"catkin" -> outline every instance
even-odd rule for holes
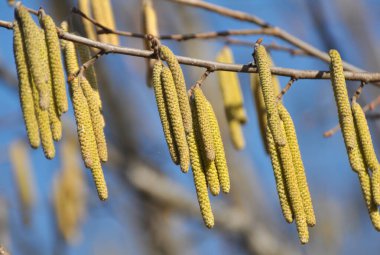
[[[16,9],[16,17],[19,22],[20,27],[22,31],[25,49],[26,51],[28,65],[29,71],[31,75],[39,94],[39,105],[43,110],[47,110],[49,107],[49,99],[50,99],[48,70],[44,69],[41,64],[44,60],[42,59],[41,52],[41,46],[43,42],[43,38],[41,38],[41,33],[39,33],[39,28],[33,20],[27,9],[24,6],[20,5]]]
[[[68,110],[68,104],[65,85],[65,79],[63,70],[59,40],[56,29],[56,26],[52,18],[48,15],[43,14],[40,20],[41,25],[44,30],[49,62],[50,70],[51,74],[52,86],[54,96],[54,100],[59,114],[60,115]]]
[[[159,34],[158,29],[158,25],[156,13],[151,0],[145,0],[143,1],[142,2],[142,29],[145,35],[146,34],[150,34],[154,36],[158,36]],[[155,63],[158,60],[152,59],[148,59],[147,62],[147,83],[150,88],[152,85],[152,73],[153,67]],[[150,43],[148,40],[145,40],[145,49],[147,50],[151,50]]]
[[[78,44],[80,43],[76,44],[75,45],[75,46],[79,55],[80,62],[82,65],[92,58],[90,48],[87,46],[83,44]],[[98,92],[98,86],[96,74],[95,70],[94,65],[89,65],[84,72],[84,74],[87,79],[90,83],[94,91]],[[99,98],[99,103],[101,109],[101,105],[100,96]]]
[[[94,25],[88,20],[82,17],[81,19],[85,32],[86,37],[92,40],[96,40],[97,38],[97,34],[96,34]],[[78,6],[79,10],[83,12],[85,14],[90,17],[91,16],[91,12],[90,5],[91,0],[78,0]]]
[[[280,117],[283,122],[285,130],[287,141],[289,145],[292,156],[292,160],[295,170],[297,178],[298,186],[299,190],[301,194],[303,205],[305,211],[307,223],[309,226],[313,226],[316,224],[316,220],[311,197],[307,182],[305,171],[303,163],[301,156],[297,138],[295,129],[292,118],[287,110],[284,105],[278,103],[278,109]]]
[[[22,210],[24,223],[27,224],[30,222],[30,213],[33,206],[35,202],[35,195],[34,191],[32,171],[29,157],[28,156],[27,149],[24,143],[20,141],[18,141],[11,144],[10,151],[10,159],[12,166],[13,172],[17,186],[19,198],[21,203]]]
[[[230,135],[234,146],[237,150],[240,150],[244,148],[245,146],[245,140],[241,124],[238,120],[232,119],[228,121]]]
[[[283,169],[281,165],[278,153],[270,130],[267,125],[266,134],[266,141],[269,155],[270,155],[273,170],[276,184],[277,191],[283,215],[286,221],[289,223],[293,222],[293,214],[290,205],[289,195],[287,190],[283,174]]]
[[[192,129],[192,121],[191,112],[190,108],[189,101],[187,94],[185,81],[182,70],[175,56],[171,50],[167,46],[161,45],[159,49],[162,59],[166,61],[168,65],[172,75],[174,82],[176,90],[183,123],[186,133],[187,134],[191,133]]]
[[[208,228],[212,228],[214,225],[214,218],[209,198],[208,193],[205,173],[202,168],[202,164],[200,154],[200,150],[195,138],[195,132],[193,128],[192,131],[188,136],[188,142],[190,154],[191,163],[191,167],[193,172],[194,183],[200,208],[201,213],[204,223]]]
[[[207,100],[202,91],[198,85],[193,88],[194,103],[196,112],[197,120],[199,127],[199,131],[203,149],[205,151],[205,155],[208,162],[212,162],[215,158],[215,152],[214,145],[213,136],[208,113],[207,108]]]
[[[206,109],[210,123],[210,127],[212,131],[214,145],[215,151],[215,160],[214,162],[216,167],[221,188],[224,193],[229,193],[230,189],[230,181],[228,167],[226,160],[224,148],[222,139],[219,127],[218,122],[213,109],[211,103],[207,101],[206,104]]]
[[[274,93],[274,89],[270,67],[270,62],[269,62],[265,47],[261,45],[257,45],[254,52],[255,62],[257,66],[259,74],[260,83],[267,113],[267,119],[268,125],[272,133],[275,143],[280,146],[284,146],[286,143],[285,135],[281,128],[281,124],[277,109],[276,98]]]
[[[172,74],[169,68],[163,67],[161,74],[161,80],[164,92],[165,100],[171,127],[173,132],[173,136],[175,140],[175,143],[178,150],[179,159],[181,170],[187,173],[190,161],[189,150],[188,145],[186,139],[186,135],[183,121],[182,120],[179,102]]]
[[[111,1],[109,0],[92,0],[91,3],[92,13],[94,17],[94,19],[98,21],[101,24],[105,26],[110,29],[116,29],[113,12],[112,10]],[[117,45],[119,44],[119,40],[117,35],[113,34],[99,34],[98,37],[101,42]]]
[[[172,128],[170,125],[169,114],[165,104],[164,93],[161,81],[162,63],[158,61],[154,65],[152,78],[157,107],[159,114],[164,134],[169,151],[172,160],[175,164],[179,165],[179,157],[177,148],[174,140]]]
[[[374,149],[370,132],[365,115],[361,107],[357,102],[352,102],[352,111],[359,140],[365,165],[372,171],[371,184],[374,202],[378,205],[380,205],[380,172],[379,163]]]
[[[13,48],[16,65],[18,80],[19,94],[20,102],[23,114],[23,117],[30,145],[34,148],[40,147],[40,140],[39,129],[35,111],[32,91],[29,71],[28,70],[23,42],[22,34],[19,27],[18,22],[14,22],[13,32],[14,30],[13,39]]]

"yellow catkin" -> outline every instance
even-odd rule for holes
[[[217,169],[214,161],[211,161],[207,158],[205,148],[202,140],[201,129],[198,116],[196,107],[196,103],[193,97],[190,101],[193,119],[193,128],[195,132],[195,137],[198,148],[200,153],[200,157],[203,170],[206,176],[206,181],[212,195],[217,196],[220,192],[220,187]],[[204,109],[205,111],[208,109]]]
[[[210,125],[212,131],[215,151],[215,165],[217,169],[220,185],[224,193],[229,193],[230,189],[230,181],[228,167],[225,154],[223,143],[219,127],[218,122],[213,109],[211,103],[207,101],[206,105],[206,109],[209,117]]]
[[[303,244],[307,243],[309,239],[308,224],[307,226],[306,216],[301,195],[298,185],[296,170],[293,162],[292,155],[289,143],[285,143],[285,146],[280,146],[276,144],[278,151],[281,164],[283,168],[283,174],[286,185],[286,187],[291,205],[292,211],[294,216],[300,241]],[[285,134],[285,129],[283,123],[280,122],[281,131]],[[271,129],[271,133],[273,137],[273,134]]]
[[[35,202],[35,197],[32,172],[30,160],[28,156],[27,149],[26,145],[22,141],[17,141],[12,143],[10,149],[10,159],[16,184],[17,184],[18,193],[21,204],[23,215],[24,224],[28,224],[30,221],[30,216],[31,210]]]
[[[228,121],[229,129],[230,134],[232,142],[234,146],[237,150],[240,150],[244,148],[245,146],[245,140],[241,124],[238,120],[232,119]]]
[[[182,70],[175,56],[171,50],[167,46],[161,45],[159,49],[162,59],[166,61],[172,74],[172,75],[176,89],[178,99],[181,113],[184,126],[187,134],[191,133],[192,127],[192,122],[191,111],[187,94],[185,81]]]
[[[170,124],[169,116],[168,111],[165,104],[164,94],[161,81],[162,63],[157,61],[153,68],[153,76],[152,74],[153,85],[156,101],[157,107],[159,114],[164,134],[169,151],[172,160],[175,164],[179,165],[179,158],[177,149]]]
[[[86,37],[92,40],[97,40],[97,34],[96,34],[94,25],[88,20],[84,18],[81,18],[82,23],[84,28]],[[91,17],[90,0],[78,0],[78,8],[85,14],[90,17]]]
[[[285,220],[289,223],[293,222],[293,215],[292,210],[290,206],[289,196],[287,191],[285,187],[286,186],[283,174],[283,170],[280,161],[278,153],[272,135],[268,126],[267,125],[266,136],[266,140],[267,144],[268,152],[270,156],[273,170],[276,184],[277,191],[282,211]]]
[[[101,24],[111,29],[116,29],[113,12],[112,9],[111,1],[109,0],[92,0],[91,3],[92,13],[95,19],[96,20]],[[119,45],[119,40],[117,35],[113,34],[102,34],[98,35],[100,42],[110,43],[115,45]]]
[[[379,163],[374,149],[370,132],[365,115],[361,107],[357,102],[352,102],[352,110],[356,128],[364,161],[367,168],[369,168],[372,172],[372,176],[371,180],[372,184],[372,191],[374,200],[377,205],[380,205],[380,185],[379,178],[380,172]]]
[[[103,130],[104,124],[104,120],[98,104],[96,95],[87,79],[84,77],[79,77],[79,82],[82,89],[85,97],[86,97],[91,117],[92,125],[96,140],[97,147],[100,160],[104,162],[108,161],[108,153],[105,135]]]
[[[44,69],[41,64],[43,61],[41,54],[41,43],[43,42],[43,38],[41,38],[41,33],[39,33],[39,28],[33,20],[27,9],[24,6],[20,5],[16,8],[16,17],[18,21],[23,34],[24,44],[26,52],[28,64],[29,71],[31,75],[39,94],[39,102],[40,106],[43,110],[47,110],[49,106],[50,95],[49,88],[49,70]]]
[[[202,168],[202,164],[200,156],[200,151],[198,146],[196,142],[195,136],[194,129],[188,136],[189,150],[190,150],[191,166],[193,173],[194,183],[199,204],[201,213],[204,223],[208,228],[212,228],[214,225],[214,218],[209,198],[208,193],[205,173]]]
[[[278,113],[276,101],[276,96],[274,93],[274,88],[270,68],[270,64],[269,59],[265,47],[261,45],[257,45],[255,48],[255,52],[254,55],[259,74],[260,83],[267,113],[267,119],[268,125],[272,133],[275,143],[280,146],[284,146],[286,143],[285,134],[282,132],[280,119]]]
[[[309,188],[307,182],[307,180],[303,163],[301,156],[297,138],[295,128],[291,117],[284,105],[278,103],[278,109],[280,116],[281,120],[283,121],[287,140],[291,151],[293,164],[296,172],[298,187],[301,194],[303,205],[305,211],[307,223],[309,226],[313,226],[316,224],[316,220]]]
[[[150,34],[154,36],[158,36],[159,34],[158,29],[158,25],[156,13],[151,0],[145,0],[143,1],[142,2],[142,29],[145,35],[146,34]],[[147,62],[147,82],[148,86],[152,87],[152,73],[153,67],[155,63],[158,60],[152,59],[148,59]],[[145,40],[145,49],[147,50],[151,50],[150,43],[148,40]]]
[[[40,143],[40,138],[38,124],[35,111],[29,71],[28,70],[22,36],[18,22],[15,22],[13,29],[14,33],[13,38],[13,44],[14,56],[16,64],[18,78],[18,82],[20,102],[23,114],[23,117],[30,145],[35,148],[39,147]]]
[[[75,46],[79,54],[79,58],[82,65],[92,58],[91,53],[91,52],[89,47],[85,45],[81,44],[77,43],[79,44],[75,44]],[[93,89],[97,92],[98,92],[98,87],[97,78],[95,70],[94,65],[90,65],[84,72],[84,74],[87,79],[90,83]],[[101,103],[100,98],[99,96],[99,104],[101,108]]]
[[[68,110],[68,104],[65,85],[65,80],[61,56],[60,45],[59,40],[56,29],[56,26],[52,18],[48,15],[42,15],[40,21],[45,33],[45,39],[48,53],[49,63],[52,81],[52,87],[54,96],[54,100],[59,114],[60,115]]]
[[[193,90],[194,103],[196,112],[197,120],[199,127],[199,131],[203,149],[205,151],[205,155],[208,161],[211,162],[215,159],[215,152],[214,145],[213,136],[208,113],[207,108],[207,100],[202,91],[200,87],[196,85]]]
[[[164,92],[165,100],[171,127],[173,132],[173,135],[178,152],[181,170],[184,172],[187,172],[189,167],[190,161],[189,150],[188,145],[186,139],[186,135],[184,125],[182,120],[179,102],[172,74],[169,68],[163,67],[161,74],[161,80]]]

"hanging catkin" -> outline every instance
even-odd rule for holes
[[[357,102],[352,102],[352,110],[358,137],[359,137],[360,146],[362,151],[362,153],[366,167],[372,171],[371,184],[373,196],[374,200],[377,205],[380,205],[380,172],[379,163],[373,146],[370,132],[365,115],[361,107]]]
[[[163,60],[165,60],[167,63],[171,72],[174,82],[179,103],[180,111],[181,111],[182,119],[186,133],[187,134],[191,133],[192,127],[192,121],[191,112],[190,108],[189,101],[187,94],[185,81],[182,70],[175,55],[173,53],[167,46],[161,45],[159,49],[159,52]]]
[[[371,190],[371,185],[370,178],[369,174],[365,171],[360,171],[358,174],[359,179],[363,195],[370,217],[372,223],[374,227],[377,231],[380,231],[380,214],[378,210],[377,206],[374,201],[373,198]]]
[[[278,113],[276,102],[276,96],[274,93],[274,89],[270,67],[270,62],[269,62],[265,47],[261,45],[256,45],[254,54],[255,62],[257,66],[259,74],[260,83],[267,112],[267,122],[273,136],[275,143],[280,146],[284,146],[286,143],[285,134],[282,132],[280,119]]]
[[[161,74],[161,80],[164,92],[165,101],[167,109],[171,127],[173,132],[173,136],[175,140],[176,147],[178,151],[180,165],[182,172],[187,172],[189,166],[190,160],[188,144],[187,143],[185,130],[181,115],[180,106],[172,74],[169,68],[163,67]]]
[[[207,101],[206,104],[206,109],[210,123],[211,130],[212,130],[214,146],[215,150],[215,165],[217,169],[218,176],[221,188],[224,193],[229,193],[230,189],[230,181],[228,169],[225,154],[223,143],[219,127],[218,122],[213,109],[211,103]]]
[[[303,163],[301,156],[297,138],[295,129],[292,118],[287,110],[283,104],[278,104],[278,109],[280,116],[281,120],[283,121],[287,140],[291,151],[293,164],[296,172],[298,187],[301,194],[303,205],[305,211],[307,223],[309,226],[313,226],[316,224],[316,220],[311,197],[307,182],[305,171]]]
[[[85,18],[82,17],[81,19],[85,32],[86,37],[92,40],[96,40],[97,38],[94,25],[90,21]],[[91,15],[90,2],[92,0],[78,0],[78,6],[79,10],[83,12],[86,15],[90,17],[93,15]]]
[[[272,135],[268,126],[265,133],[266,135],[266,141],[269,155],[270,155],[273,170],[276,184],[277,191],[283,215],[286,221],[289,223],[293,222],[293,214],[290,205],[289,195],[285,187],[286,186],[283,174],[283,170],[280,161],[278,153]]]
[[[144,34],[150,34],[154,36],[158,36],[159,35],[157,18],[155,10],[151,0],[143,0],[142,3],[142,29]],[[147,83],[150,88],[152,85],[152,73],[153,67],[155,63],[158,60],[152,59],[148,59],[147,62]],[[147,50],[151,50],[150,42],[147,40],[145,40],[145,49]]]
[[[32,172],[30,160],[28,156],[27,149],[26,145],[21,141],[17,141],[12,143],[10,149],[10,161],[12,165],[12,169],[17,187],[19,197],[21,204],[23,219],[24,223],[27,224],[30,222],[30,214],[33,206],[35,202],[35,197]]]
[[[68,104],[65,85],[65,79],[63,70],[59,40],[56,29],[56,26],[52,18],[42,12],[42,14],[40,18],[40,22],[45,34],[45,38],[48,54],[50,70],[51,74],[52,86],[54,97],[54,101],[56,105],[59,115],[60,115],[68,110]]]
[[[112,9],[111,1],[109,0],[91,0],[91,7],[94,18],[96,20],[101,24],[112,30],[116,29],[113,12]],[[119,44],[119,40],[117,35],[113,34],[99,34],[98,37],[101,42],[117,45]]]
[[[43,60],[41,55],[41,51],[40,46],[43,40],[41,37],[41,33],[39,33],[39,28],[33,20],[27,9],[23,6],[19,4],[16,9],[15,14],[22,32],[23,36],[24,44],[26,52],[29,71],[31,75],[39,94],[39,105],[43,110],[47,110],[49,107],[49,99],[50,99],[48,70],[44,69],[41,64]]]
[[[214,161],[215,157],[215,152],[214,145],[213,136],[208,113],[207,108],[207,100],[198,84],[192,89],[194,99],[194,103],[196,111],[197,119],[202,146],[205,152],[206,159],[210,162]]]
[[[161,81],[162,63],[158,61],[153,65],[153,76],[152,74],[153,85],[156,101],[157,107],[159,114],[164,134],[171,158],[174,163],[178,165],[179,163],[179,157],[177,148],[174,139],[171,126],[170,125],[169,114],[165,104],[164,94],[162,85]]]
[[[17,71],[18,79],[19,95],[21,107],[23,113],[23,117],[30,145],[34,148],[40,147],[40,140],[39,129],[35,111],[32,91],[29,71],[28,70],[23,42],[22,34],[19,26],[17,21],[15,21],[13,29],[14,32],[13,37],[13,48]]]

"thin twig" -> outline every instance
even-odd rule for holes
[[[355,103],[360,96],[363,88],[366,83],[363,81],[361,81],[360,85],[356,91],[355,92],[354,96],[352,98],[352,102]]]
[[[293,77],[292,76],[287,84],[281,91],[277,96],[277,100],[280,101],[282,98],[285,93],[286,95],[286,92],[290,89],[293,84],[297,79],[298,78]]]
[[[90,58],[90,59],[80,66],[80,67],[75,73],[71,74],[70,75],[68,78],[68,82],[69,82],[75,78],[78,77],[82,76],[84,72],[85,71],[92,65],[102,56],[108,53],[107,52],[102,50],[101,50],[100,51]]]
[[[211,73],[214,71],[212,68],[210,68],[206,70],[202,75],[199,80],[197,80],[195,84],[188,90],[188,95],[191,96],[192,94],[193,89],[197,86],[201,86],[206,79],[210,74]]]

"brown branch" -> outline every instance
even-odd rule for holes
[[[360,97],[362,90],[366,83],[363,80],[360,84],[360,85],[356,91],[355,92],[354,96],[352,97],[352,101],[353,103],[356,102],[359,97]]]
[[[91,40],[87,38],[66,32],[59,28],[57,28],[58,36],[62,39],[86,45],[110,53],[134,56],[136,57],[151,58],[155,58],[155,55],[153,51],[144,50],[133,48],[122,47]],[[201,67],[218,71],[226,71],[248,73],[257,73],[257,68],[251,65],[231,64],[186,57],[180,56],[176,56],[179,62],[180,63],[185,65]],[[300,70],[288,68],[272,67],[270,72],[274,75],[289,77],[296,77],[299,79],[330,79],[330,71],[312,70]],[[346,80],[351,80],[371,82],[380,81],[380,73],[360,72],[355,72],[345,71],[344,73]],[[11,27],[11,22],[0,21],[0,27],[4,26],[7,28]]]
[[[92,65],[102,56],[108,53],[107,52],[102,50],[101,50],[89,59],[88,61],[81,65],[79,69],[74,73],[69,75],[68,80],[69,82],[75,78],[83,75],[84,71],[85,71]]]
[[[282,99],[283,95],[285,95],[288,90],[290,89],[293,84],[297,79],[298,78],[292,77],[291,78],[285,87],[281,91],[277,96],[277,100],[280,101]]]

